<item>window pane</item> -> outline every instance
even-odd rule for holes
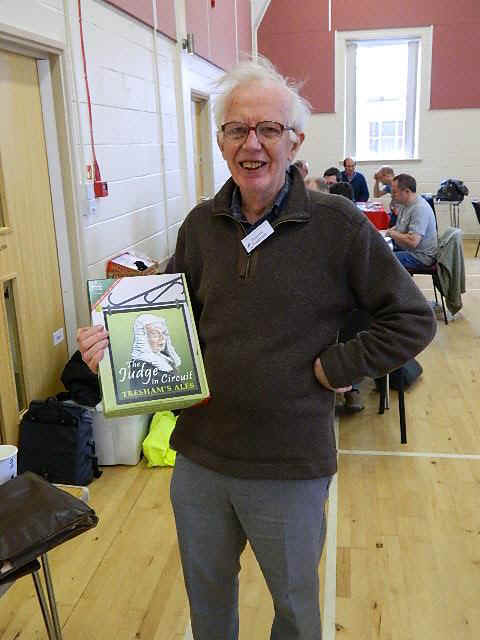
[[[407,115],[407,105],[409,45],[405,40],[376,42],[366,41],[356,41],[355,54],[355,70],[352,76],[352,95],[354,95],[353,111],[348,111],[347,116],[353,118],[353,129],[355,137],[353,147],[357,158],[381,158],[382,152],[394,157],[400,151],[400,156],[405,156],[405,119]],[[395,69],[395,73],[372,72],[377,69],[379,60],[382,60],[382,69]],[[414,122],[410,127],[414,130]],[[353,69],[353,61],[350,65]]]
[[[388,153],[392,152],[394,149],[394,138],[392,137],[384,137],[386,138],[382,138],[382,143],[381,148],[382,146],[382,151]]]
[[[382,136],[391,136],[395,135],[395,122],[390,121],[386,121],[382,123]]]

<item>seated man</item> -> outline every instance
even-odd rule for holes
[[[356,202],[366,202],[369,198],[369,190],[364,175],[355,171],[356,163],[351,157],[346,157],[343,163],[344,170],[340,175],[340,181],[349,182],[354,190],[354,198]]]
[[[354,201],[354,192],[352,187],[350,183],[346,182],[338,182],[330,185],[329,192],[336,195],[341,195],[347,198],[352,201]]]
[[[323,177],[326,183],[330,185],[338,182],[341,180],[340,175],[340,171],[335,167],[330,167],[324,172]]]
[[[394,177],[394,173],[393,168],[387,165],[382,165],[374,175],[374,197],[379,198],[392,193],[392,184]],[[390,222],[389,226],[391,227],[395,225],[397,218],[395,210],[395,203],[392,197],[390,204],[390,209],[389,213],[390,217]]]
[[[374,175],[374,197],[378,198],[388,194],[392,194],[392,184],[394,177],[394,172],[392,167],[386,165],[382,165],[379,169]]]
[[[435,261],[437,249],[437,237],[435,217],[432,209],[425,199],[416,193],[416,179],[407,174],[399,174],[394,179],[392,185],[392,196],[398,206],[398,218],[395,226],[387,230],[386,235],[391,237],[394,243],[394,252],[399,261],[407,268],[420,268],[432,265]]]

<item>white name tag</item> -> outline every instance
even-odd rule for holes
[[[274,233],[274,229],[266,219],[262,224],[257,227],[246,236],[241,241],[247,253],[249,253],[259,245],[269,236]]]

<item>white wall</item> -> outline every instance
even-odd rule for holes
[[[422,95],[420,102],[419,159],[414,160],[388,161],[397,173],[409,173],[416,178],[419,192],[436,192],[443,178],[454,177],[462,179],[471,192],[460,206],[460,222],[465,235],[478,237],[479,228],[470,199],[480,198],[480,109],[440,110],[429,110],[429,98],[431,63],[431,52],[424,50],[425,64],[421,79]],[[341,166],[345,151],[344,118],[345,57],[343,44],[344,40],[337,35],[335,58],[335,92],[336,114],[319,114],[312,116],[306,131],[306,139],[298,157],[304,158],[309,162],[312,176],[322,175],[328,166]],[[373,175],[382,161],[357,162],[357,169],[365,175],[372,196],[373,192]],[[437,210],[440,232],[449,224],[449,205],[438,205]]]
[[[67,49],[67,61],[71,55],[72,67],[67,73],[72,94],[67,96],[73,115],[72,130],[80,198],[77,214],[84,237],[85,277],[103,277],[108,259],[129,248],[163,261],[174,252],[178,227],[194,203],[195,190],[192,152],[193,148],[190,98],[192,90],[209,96],[212,82],[222,73],[218,68],[197,57],[183,53],[181,46],[127,15],[102,0],[82,0],[84,34],[96,153],[103,179],[108,183],[109,197],[96,199],[94,208],[88,206],[86,165],[92,164],[87,104],[79,33],[77,0],[3,0],[0,4],[0,23],[30,34],[32,39],[54,40]],[[213,174],[212,194],[229,174],[216,148],[215,127],[211,125]],[[184,0],[177,0],[177,13],[184,16]],[[183,36],[180,19],[178,23],[180,41]]]

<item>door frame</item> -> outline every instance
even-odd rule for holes
[[[82,197],[81,186],[74,176],[80,175],[76,169],[79,163],[72,144],[75,119],[72,112],[72,94],[68,78],[73,77],[72,64],[66,43],[56,41],[0,23],[0,48],[35,59],[37,64],[43,119],[54,223],[65,324],[67,348],[70,356],[76,349],[76,330],[80,323],[88,323],[85,283],[86,272],[83,228],[77,214]],[[84,305],[77,305],[76,301],[85,299]],[[83,317],[79,316],[81,310]]]
[[[206,192],[205,196],[209,198],[213,197],[214,193],[213,159],[212,138],[212,129],[211,125],[212,115],[212,106],[210,96],[202,92],[192,88],[190,92],[190,111],[191,133],[195,146],[195,131],[196,123],[192,121],[192,102],[198,102],[203,104],[202,125],[200,132],[203,153],[204,157],[203,163],[203,178],[204,188]],[[195,184],[196,178],[194,170],[194,191],[196,194],[196,188]]]

